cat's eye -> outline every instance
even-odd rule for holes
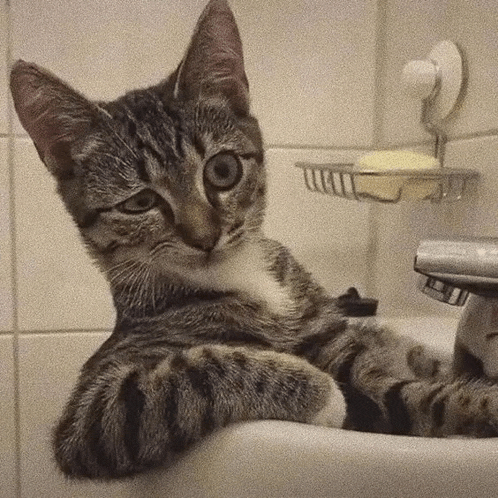
[[[148,189],[144,189],[126,200],[118,205],[117,208],[122,212],[129,214],[139,214],[147,211],[151,209],[157,205],[159,199],[158,194]]]
[[[211,187],[217,190],[224,191],[229,190],[239,183],[242,177],[242,166],[237,158],[232,153],[220,153],[208,160],[204,170],[204,182]]]

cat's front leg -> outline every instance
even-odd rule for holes
[[[283,353],[239,347],[213,345],[196,347],[167,357],[148,368],[141,362],[120,362],[118,358],[104,357],[99,365],[93,365],[94,376],[86,372],[76,389],[55,432],[54,443],[56,458],[61,468],[67,475],[75,477],[112,478],[124,476],[167,463],[175,456],[207,434],[232,422],[260,419],[277,419],[340,427],[345,417],[345,404],[343,396],[330,376],[316,368],[303,359]]]

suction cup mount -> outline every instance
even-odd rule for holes
[[[426,130],[435,136],[435,157],[439,159],[440,165],[443,166],[445,149],[447,138],[442,128],[443,123],[460,105],[464,97],[467,81],[464,58],[460,49],[455,43],[447,40],[441,42],[432,49],[426,60],[417,60],[408,62],[404,67],[402,75],[402,83],[406,92],[410,95],[422,99],[423,104],[421,121]]]
[[[466,84],[466,76],[464,65],[464,59],[458,46],[450,41],[442,41],[432,49],[426,60],[417,60],[408,62],[404,67],[402,75],[402,82],[405,90],[408,94],[422,99],[427,108],[425,119],[434,124],[442,122],[449,117],[462,101]]]

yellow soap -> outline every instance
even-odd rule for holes
[[[393,201],[401,199],[422,199],[427,198],[434,194],[438,184],[433,178],[416,178],[416,170],[436,169],[440,167],[439,162],[435,157],[410,151],[378,151],[360,157],[355,165],[355,169],[367,172],[386,172],[390,170],[414,170],[414,175],[387,175],[383,176],[367,175],[357,176],[355,180],[355,186],[357,194],[363,195],[385,201]]]

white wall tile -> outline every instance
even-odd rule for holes
[[[172,0],[167,2],[156,0],[139,4],[130,0],[118,2],[111,0],[81,2],[77,0],[69,0],[62,3],[56,0],[49,0],[34,3],[29,0],[17,0],[12,2],[13,46],[13,57],[34,61],[46,67],[68,81],[92,98],[107,99],[116,97],[126,90],[157,82],[176,68],[185,50],[197,18],[205,4],[205,0]]]
[[[17,245],[18,306],[19,326],[21,330],[101,329],[113,327],[114,315],[111,298],[104,278],[95,267],[84,249],[72,220],[65,210],[55,191],[55,183],[39,159],[34,147],[28,139],[17,139],[15,143],[15,200],[17,229],[16,233]]]
[[[340,0],[275,0],[270,2],[262,0],[250,2],[239,0],[233,3],[235,12],[240,14],[241,31],[245,41],[247,70],[252,92],[254,110],[260,121],[268,143],[281,145],[308,146],[367,147],[372,146],[375,62],[376,1],[366,0],[347,2]]]
[[[318,163],[353,161],[360,151],[297,150],[291,149],[270,149],[267,154],[268,184],[268,206],[265,224],[265,231],[268,237],[276,239],[290,248],[297,259],[334,295],[342,293],[350,286],[355,285],[364,291],[367,284],[368,218],[369,205],[307,191],[301,169],[294,167],[294,161],[306,161]]]
[[[464,235],[498,237],[498,136],[485,137],[455,141],[450,143],[447,148],[446,163],[449,167],[474,169],[479,172],[480,176],[475,192],[464,201],[459,209],[459,215],[455,216],[451,206],[445,206],[445,217],[443,221],[452,227],[453,231]]]
[[[12,330],[13,324],[11,264],[10,216],[10,205],[8,158],[8,140],[0,137],[0,332]]]
[[[79,370],[82,365],[106,338],[108,334],[96,333],[36,334],[21,336],[19,341],[20,381],[21,468],[21,498],[37,498],[41,497],[62,498],[128,498],[133,496],[133,484],[112,483],[68,482],[58,471],[53,460],[50,441],[52,429],[63,408],[76,381]]]
[[[497,97],[498,75],[498,2],[491,0],[478,0],[470,2],[466,0],[450,0],[448,4],[446,37],[458,43],[462,48],[467,59],[469,76],[467,93],[462,107],[457,117],[453,121],[449,130],[452,137],[498,129],[498,112]]]
[[[341,0],[256,1],[232,0],[231,4],[238,20],[245,48],[245,58],[252,91],[254,110],[260,119],[268,143],[325,146],[329,145],[369,147],[372,140],[372,131],[375,61],[375,32],[376,0],[345,2]],[[34,3],[29,0],[17,0],[12,4],[14,57],[34,61],[48,68],[91,97],[102,99],[112,98],[127,90],[159,81],[177,66],[187,45],[197,18],[205,4],[206,0],[168,1],[155,0],[138,5],[130,0],[118,2],[111,0],[83,2],[50,0]]]
[[[0,2],[0,134],[4,134],[8,132],[7,94],[7,32],[8,34],[7,25],[7,5],[5,1]]]
[[[15,423],[14,400],[15,395],[14,384],[13,338],[10,335],[0,336],[0,418],[2,427],[0,431],[0,488],[2,496],[9,497],[13,497],[15,494],[16,467],[15,462],[16,457],[15,452]]]

